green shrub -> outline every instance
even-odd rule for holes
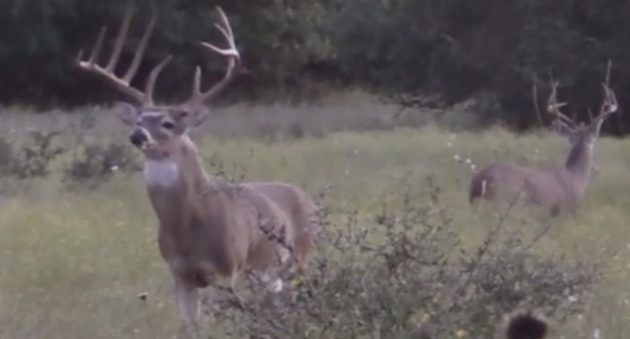
[[[89,144],[83,147],[82,151],[66,167],[64,173],[64,181],[71,182],[85,183],[90,182],[94,184],[103,182],[108,179],[117,171],[128,173],[140,170],[141,166],[137,158],[128,146],[115,143],[110,143],[105,145],[99,144]]]
[[[464,248],[436,188],[431,190],[429,202],[425,204],[403,192],[403,206],[398,211],[384,208],[367,223],[360,222],[356,213],[346,213],[347,221],[343,227],[327,227],[316,259],[304,277],[294,275],[288,278],[292,283],[290,288],[276,296],[254,293],[241,310],[228,303],[222,303],[215,317],[228,322],[227,328],[233,328],[236,336],[247,335],[257,338],[449,338],[457,337],[493,338],[503,316],[522,307],[537,309],[551,318],[561,321],[584,310],[584,305],[597,276],[596,269],[580,263],[571,264],[561,260],[536,255],[531,249],[544,233],[529,242],[522,241],[522,235],[510,228],[506,213],[490,230],[482,243],[471,249]]]
[[[51,173],[51,163],[66,151],[63,147],[57,145],[56,140],[62,133],[54,130],[48,131],[30,130],[30,140],[18,150],[8,166],[10,174],[22,179],[37,177],[44,177]]]

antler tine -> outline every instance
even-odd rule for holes
[[[599,114],[595,119],[599,120],[605,118],[618,110],[618,103],[614,91],[610,87],[610,81],[612,65],[612,60],[608,59],[605,78],[602,84],[604,91],[604,99],[601,105]]]
[[[225,38],[229,46],[229,49],[223,49],[216,46],[212,44],[205,42],[200,43],[204,46],[207,47],[220,54],[227,56],[239,57],[239,54],[236,48],[233,32],[228,18],[224,12],[221,7],[217,6],[217,10],[221,19],[221,23],[215,23],[214,25],[222,34]]]
[[[604,118],[618,110],[618,103],[614,91],[605,83],[603,83],[604,93],[604,100],[601,106],[600,111],[596,119]]]
[[[89,64],[93,64],[95,62],[99,55],[102,48],[103,41],[107,31],[107,27],[102,27],[100,31],[96,42],[88,61]]]
[[[195,67],[195,72],[193,82],[193,87],[192,92],[193,90],[193,96],[198,96],[202,95],[201,88],[201,76],[202,72],[200,66]]]
[[[575,129],[577,126],[574,120],[570,118],[561,112],[559,109],[567,104],[565,102],[557,103],[557,87],[559,86],[559,82],[555,81],[551,83],[552,90],[548,100],[547,108],[547,112],[554,116],[558,119],[562,121],[572,129]]]
[[[115,67],[118,62],[126,37],[128,33],[130,24],[133,16],[133,8],[130,1],[125,11],[123,21],[117,36],[115,40],[114,47],[113,51],[110,58],[105,70],[109,72],[114,72]]]
[[[240,60],[240,55],[236,47],[234,36],[228,17],[221,8],[222,7],[217,6],[217,10],[219,14],[221,21],[220,23],[216,23],[215,26],[222,34],[228,44],[228,48],[224,49],[206,42],[201,42],[202,45],[221,55],[228,57],[228,63],[224,77],[217,83],[205,92],[201,91],[201,69],[197,66],[195,73],[192,94],[189,103],[196,104],[200,104],[212,98],[222,91],[232,79],[234,75],[234,68]]]
[[[76,61],[78,67],[88,72],[93,73],[106,80],[122,93],[128,96],[138,103],[145,106],[150,106],[154,104],[153,99],[153,93],[156,81],[161,71],[171,59],[171,55],[165,58],[153,68],[147,79],[145,86],[145,92],[131,86],[131,81],[136,75],[144,55],[157,20],[155,16],[151,19],[136,49],[131,63],[124,76],[120,77],[115,74],[115,70],[119,60],[129,29],[133,13],[133,8],[130,1],[125,12],[120,29],[114,43],[114,48],[107,64],[105,67],[99,65],[97,60],[100,53],[106,32],[105,28],[101,29],[97,40],[88,60],[83,60],[83,53],[80,52]]]
[[[149,40],[151,36],[156,23],[156,18],[157,17],[153,16],[143,35],[134,55],[132,62],[129,67],[128,70],[123,78],[124,81],[129,83],[136,73],[146,50],[147,45]]]
[[[145,86],[145,93],[148,102],[152,104],[154,103],[153,98],[155,83],[158,77],[162,70],[172,59],[172,54],[163,59],[160,63],[155,66],[150,73]]]
[[[563,120],[557,119],[552,122],[552,128],[558,132],[562,133],[562,128],[566,129],[569,132],[574,132],[578,129],[574,126],[572,126]]]

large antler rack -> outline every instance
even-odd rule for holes
[[[594,118],[591,116],[590,124],[601,122],[606,119],[612,114],[618,111],[619,107],[615,93],[610,87],[610,75],[612,64],[609,60],[607,67],[606,77],[602,85],[604,92],[604,97],[598,113]],[[570,131],[574,131],[581,127],[572,119],[560,111],[560,108],[566,105],[566,103],[561,103],[557,101],[557,92],[558,82],[551,82],[551,93],[548,100],[547,111],[556,118],[553,122],[554,126]]]
[[[154,106],[153,94],[156,81],[161,71],[171,59],[170,55],[166,57],[152,69],[145,83],[144,92],[131,86],[131,82],[136,74],[145,52],[150,38],[156,23],[156,16],[152,18],[143,35],[134,54],[132,61],[127,70],[122,77],[117,76],[115,72],[129,29],[133,15],[133,8],[130,4],[126,9],[122,23],[117,36],[114,42],[114,46],[108,62],[105,66],[98,65],[98,60],[107,31],[106,27],[102,28],[99,34],[96,42],[87,60],[83,60],[83,52],[80,51],[76,61],[78,67],[90,73],[92,73],[102,78],[123,94],[127,96],[138,104],[145,106]]]

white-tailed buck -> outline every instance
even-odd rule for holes
[[[129,139],[145,156],[144,173],[150,201],[159,221],[158,242],[161,254],[167,263],[174,280],[175,296],[182,318],[187,321],[194,321],[198,315],[198,289],[210,286],[224,287],[232,291],[238,277],[244,274],[255,274],[265,282],[267,287],[274,290],[282,289],[282,280],[271,274],[282,267],[292,264],[301,269],[305,266],[314,249],[316,238],[321,229],[315,204],[302,190],[283,182],[264,182],[235,184],[222,179],[209,176],[204,169],[197,149],[187,134],[189,129],[202,123],[210,110],[204,105],[219,94],[233,78],[240,60],[229,21],[221,8],[217,8],[221,22],[215,25],[226,40],[228,48],[222,49],[203,41],[202,45],[227,58],[227,68],[222,79],[208,90],[202,92],[200,67],[196,69],[190,99],[181,105],[157,106],[153,98],[154,85],[161,71],[170,59],[170,55],[155,66],[148,76],[143,91],[132,87],[130,83],[137,71],[155,23],[155,18],[151,21],[142,38],[128,69],[122,77],[114,74],[132,17],[132,12],[130,7],[126,13],[107,64],[101,67],[97,62],[106,32],[102,30],[89,57],[84,60],[80,55],[77,61],[78,68],[99,76],[133,101],[137,106],[127,103],[118,103],[115,107],[120,119],[133,128]]]
[[[576,124],[571,118],[560,112],[560,108],[566,103],[558,103],[556,98],[558,83],[552,83],[552,88],[547,107],[547,111],[554,116],[552,125],[556,131],[568,137],[570,144],[570,150],[563,165],[545,169],[525,167],[511,162],[499,162],[491,164],[474,174],[470,183],[469,198],[472,204],[477,198],[493,200],[503,199],[509,201],[521,193],[526,202],[548,208],[553,216],[565,211],[575,213],[591,179],[591,174],[593,167],[593,155],[595,142],[599,136],[602,125],[606,119],[619,109],[614,92],[610,88],[607,81],[603,84],[604,94],[604,99],[598,115],[587,124]]]

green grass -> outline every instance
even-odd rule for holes
[[[150,209],[140,174],[120,175],[94,190],[69,190],[58,184],[58,172],[49,179],[18,183],[4,178],[5,187],[19,187],[18,193],[0,207],[0,338],[140,338],[168,337],[178,326],[178,314],[172,298],[170,277],[158,254],[156,242],[156,220]],[[296,140],[262,141],[242,135],[195,135],[205,160],[217,156],[228,168],[243,168],[247,180],[283,180],[304,187],[314,195],[332,185],[327,201],[333,207],[356,210],[364,214],[379,207],[384,195],[394,201],[401,189],[400,180],[407,177],[415,192],[426,191],[426,177],[431,176],[439,187],[457,228],[468,243],[478,242],[488,228],[488,210],[473,211],[467,201],[467,187],[471,172],[470,165],[456,161],[454,157],[469,159],[477,166],[499,159],[513,159],[522,163],[546,165],[562,162],[568,143],[551,133],[532,134],[518,137],[499,129],[478,133],[452,133],[433,126],[420,128],[398,128],[387,131],[345,131]],[[596,153],[597,171],[577,217],[558,219],[538,250],[550,254],[567,254],[567,260],[584,258],[592,262],[604,262],[605,279],[598,285],[595,299],[583,318],[573,320],[563,329],[567,336],[584,337],[598,327],[604,338],[620,338],[630,331],[630,310],[628,290],[630,283],[630,198],[628,194],[630,163],[627,153],[630,141],[604,138],[598,142]],[[119,137],[122,133],[119,125],[113,133],[99,129],[102,139]],[[136,294],[147,291],[149,301],[141,303]],[[14,123],[23,127],[26,117]],[[534,227],[524,222],[523,227]]]

